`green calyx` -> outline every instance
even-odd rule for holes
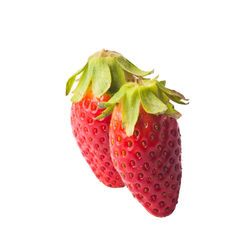
[[[139,116],[140,108],[140,104],[146,112],[152,114],[156,115],[161,114],[166,114],[177,119],[182,115],[177,111],[176,111],[173,105],[170,101],[173,101],[180,104],[189,104],[183,101],[188,101],[183,95],[178,92],[174,90],[169,89],[165,87],[165,81],[158,81],[155,79],[152,80],[148,79],[141,79],[139,78],[135,81],[126,83],[122,86],[118,92],[113,95],[111,99],[107,102],[102,102],[98,105],[100,109],[105,109],[101,115],[96,118],[97,119],[104,118],[110,114],[111,114],[116,104],[121,103],[122,105],[122,121],[125,128],[126,134],[129,136],[133,135],[134,128]]]
[[[152,71],[142,71],[129,61],[120,54],[114,51],[102,50],[89,57],[88,61],[84,67],[71,77],[68,79],[66,86],[66,94],[67,96],[70,92],[74,83],[74,82],[78,81],[76,88],[72,91],[73,95],[71,99],[72,102],[79,102],[83,97],[87,90],[91,87],[92,92],[96,97],[100,97],[106,93],[108,93],[112,95],[118,91],[127,81],[135,76],[139,77],[143,77],[154,72]],[[79,78],[76,80],[77,76]]]

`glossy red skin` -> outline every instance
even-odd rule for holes
[[[182,173],[181,164],[181,144],[179,128],[176,120],[166,115],[154,115],[146,113],[141,107],[139,118],[135,127],[135,131],[133,136],[128,137],[122,125],[120,107],[116,107],[113,113],[110,125],[110,141],[111,157],[114,165],[121,176],[125,184],[129,189],[137,200],[146,208],[149,213],[159,217],[164,217],[169,215],[173,212],[178,201]]]
[[[107,101],[111,98],[107,95],[102,96],[104,97],[98,98],[94,97],[91,93],[87,93],[80,102],[72,104],[71,113],[71,123],[74,136],[80,149],[82,154],[88,163],[92,170],[96,176],[101,182],[107,186],[115,188],[121,187],[125,186],[120,176],[113,166],[112,161],[110,157],[109,142],[109,128],[111,116],[98,120],[94,120],[94,118],[101,114],[103,110],[97,109],[99,101]]]

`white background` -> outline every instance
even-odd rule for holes
[[[51,1],[11,1],[3,0],[0,4],[0,108],[1,112],[0,133],[0,250],[15,249],[54,249],[104,249],[172,249],[249,249],[250,211],[249,196],[250,188],[249,137],[250,35],[250,12],[249,1],[196,0],[186,1],[107,1]],[[70,98],[64,96],[66,79],[84,65],[89,55],[103,48],[117,50],[145,71],[154,68],[160,79],[166,79],[169,87],[184,93],[190,100],[190,105],[178,107],[184,116],[179,120],[182,135],[183,155],[183,178],[179,202],[174,213],[167,218],[157,218],[147,213],[126,189],[110,189],[98,182],[85,162],[74,140],[70,125]]]

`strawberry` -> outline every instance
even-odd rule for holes
[[[121,88],[108,102],[99,104],[100,108],[114,108],[111,120],[109,134],[111,156],[114,166],[120,175],[123,181],[132,193],[135,198],[146,208],[149,213],[159,217],[164,217],[169,215],[173,212],[178,201],[182,173],[181,162],[181,143],[180,134],[176,118],[180,118],[180,114],[175,110],[170,100],[183,104],[185,104],[182,100],[186,100],[184,96],[177,92],[164,87],[165,82],[159,82],[156,80],[147,80],[139,79],[139,82],[131,82],[124,85]],[[104,115],[99,116],[104,118]]]
[[[98,104],[109,100],[112,95],[118,91],[120,87],[124,84],[126,79],[129,79],[135,75],[140,76],[146,75],[152,72],[146,72],[139,69],[117,52],[111,51],[103,50],[90,57],[86,65],[69,79],[66,86],[66,95],[68,95],[77,76],[79,75],[79,83],[73,92],[71,114],[71,123],[74,136],[77,142],[82,154],[90,166],[97,178],[105,185],[111,187],[123,187],[124,184],[120,176],[114,167],[110,156],[109,141],[109,126],[111,117],[109,109],[106,112],[106,117],[102,119],[96,120],[95,118],[101,114],[101,110],[98,109]]]
[[[75,137],[82,154],[96,176],[101,182],[110,187],[123,187],[124,184],[120,176],[113,166],[110,156],[109,144],[109,140],[108,133],[111,115],[101,120],[95,120],[96,116],[102,112],[97,108],[99,102],[102,101],[109,100],[109,95],[104,95],[103,97],[99,98],[93,96],[93,93],[89,92],[82,98],[81,102],[74,103],[72,104],[71,115],[71,122],[73,133]]]

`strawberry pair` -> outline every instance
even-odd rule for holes
[[[153,72],[142,71],[118,53],[113,51],[102,50],[91,56],[85,66],[68,80],[66,88],[66,96],[70,92],[74,82],[79,81],[77,86],[72,93],[71,123],[74,135],[84,157],[99,180],[109,187],[122,187],[126,185],[133,195],[151,214],[161,217],[171,214],[177,204],[181,181],[181,144],[179,128],[176,119],[181,116],[174,108],[170,101],[185,104],[185,97],[181,94],[165,87],[165,81],[159,81],[155,79],[144,78]]]

